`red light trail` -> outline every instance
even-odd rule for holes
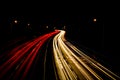
[[[25,67],[25,71],[22,76],[21,80],[23,80],[27,74],[28,70],[29,72],[30,67],[32,64],[32,63],[36,56],[41,46],[51,37],[58,33],[60,31],[56,31],[49,33],[39,37],[31,41],[29,41],[17,47],[10,52],[6,57],[10,58],[6,60],[7,61],[3,63],[0,67],[0,72],[1,70],[0,74],[0,78],[2,78],[7,72],[13,68],[14,68],[14,66],[20,67],[20,69],[19,67],[17,71],[16,69],[16,73],[15,78],[17,78],[23,68]],[[24,60],[21,64],[21,62],[23,59],[24,59]],[[24,58],[25,57],[26,57],[25,60]]]

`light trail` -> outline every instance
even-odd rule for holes
[[[56,71],[58,75],[60,80],[79,80],[77,79],[84,80],[97,80],[95,79],[100,80],[109,79],[116,80],[120,79],[120,77],[112,72],[113,71],[108,70],[107,68],[103,66],[98,62],[88,56],[80,50],[78,49],[69,42],[64,38],[65,32],[66,31],[60,30],[60,33],[55,36],[53,40],[53,49],[55,64],[55,68],[56,66],[57,71]]]
[[[26,76],[36,56],[39,50],[44,43],[51,37],[60,32],[56,30],[56,31],[46,34],[34,39],[31,41],[29,41],[17,47],[10,52],[10,55],[9,52],[7,56],[6,54],[6,57],[10,56],[2,65],[1,63],[0,70],[0,79],[4,78],[4,77],[7,73],[8,72],[13,69],[14,69],[15,72],[14,79],[17,80],[20,75],[20,73],[24,70],[23,74],[22,72],[22,77],[19,79],[21,80],[25,79]]]
[[[52,56],[54,61],[53,62],[54,71],[56,78],[56,80],[105,80],[111,79],[114,80],[119,80],[120,78],[120,77],[102,65],[98,62],[93,59],[77,48],[65,39],[65,31],[61,30],[55,30],[55,31],[41,36],[29,41],[22,44],[18,46],[9,52],[4,55],[0,55],[0,59],[5,59],[0,62],[0,80],[11,80],[9,79],[16,80],[23,80],[28,78],[29,77],[28,74],[33,65],[35,66],[34,61],[35,63],[36,58],[38,58],[37,56],[41,48],[45,42],[53,36],[56,35],[53,39],[53,56]],[[48,67],[47,69],[46,63],[47,57],[46,59],[47,53],[48,43],[44,53],[45,55],[41,57],[43,58],[44,56],[43,66],[44,64],[43,75],[42,79],[48,79],[44,77],[48,76],[46,75],[46,70],[48,70],[47,72],[49,72]],[[34,73],[31,74],[31,75],[32,76]]]

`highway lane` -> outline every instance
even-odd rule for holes
[[[54,67],[54,63],[53,54],[53,50],[52,46],[53,36],[51,39],[50,38],[46,47],[45,46],[46,49],[44,57],[44,74],[43,78],[44,76],[43,80],[51,80],[49,79],[54,80],[56,80]],[[44,48],[44,50],[45,50],[45,49]]]
[[[111,71],[102,65],[98,62],[91,58],[83,52],[77,48],[65,39],[65,31],[61,30],[55,30],[55,31],[41,36],[24,43],[16,47],[15,48],[4,55],[3,54],[5,53],[2,53],[2,57],[0,54],[0,60],[1,58],[0,65],[0,80],[24,80],[22,79],[29,80],[50,80],[48,79],[57,80],[105,80],[119,80],[120,78],[119,76],[115,74]]]
[[[38,53],[34,62],[33,61],[34,65],[32,65],[30,70],[27,76],[26,80],[49,80],[50,79],[55,80],[55,78],[53,66],[52,61],[53,63],[52,56],[53,56],[52,53],[52,40],[54,36],[50,38],[49,38],[41,47],[39,51],[39,55]]]
[[[60,31],[55,31],[50,33],[49,33],[41,36],[25,43],[15,48],[9,53],[6,55],[6,59],[5,56],[4,58],[0,57],[2,58],[0,59],[5,59],[2,63],[1,61],[0,68],[0,79],[2,80],[7,79],[7,80],[11,79],[11,75],[13,80],[18,80],[18,79],[22,80],[25,79],[30,69],[33,64],[33,60],[34,61],[36,57],[39,52],[38,52],[42,45],[51,37],[58,33]]]
[[[54,54],[55,66],[57,70],[56,71],[58,75],[60,80],[80,80],[78,79],[83,80],[103,80],[105,79],[110,80],[108,79],[116,80],[120,79],[120,77],[102,65],[98,62],[88,56],[80,50],[78,49],[73,45],[65,39],[64,34],[65,36],[65,31],[61,30],[60,29],[60,33],[55,36],[53,40],[53,48]]]

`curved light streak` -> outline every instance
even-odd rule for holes
[[[0,79],[3,80],[4,78],[8,80],[12,77],[14,80],[18,80],[20,76],[21,76],[20,80],[21,80],[25,79],[28,73],[28,72],[30,69],[32,65],[34,60],[35,60],[35,58],[39,51],[42,45],[51,37],[60,32],[56,30],[56,31],[51,32],[47,34],[41,36],[25,43],[24,43],[21,45],[15,48],[9,53],[7,54],[5,58],[6,58],[5,62],[3,62],[0,66]],[[5,77],[7,74],[8,71],[10,75],[9,75],[6,77]],[[14,76],[13,74],[14,72]],[[21,74],[22,72],[22,76]]]
[[[76,80],[80,79],[85,80],[95,80],[95,79],[99,80],[103,80],[107,78],[108,79],[117,80],[115,79],[120,79],[120,77],[115,74],[111,71],[107,69],[107,68],[103,66],[98,62],[86,55],[85,53],[78,49],[73,45],[65,39],[64,34],[65,36],[65,31],[61,30],[60,29],[60,33],[55,36],[53,40],[53,51],[54,55],[55,65],[56,66],[58,75],[60,80]],[[101,72],[104,76],[100,75]]]

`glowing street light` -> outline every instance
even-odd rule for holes
[[[29,22],[27,25],[30,26]]]
[[[45,27],[48,28],[48,26]]]
[[[96,22],[96,18],[94,18],[93,21]]]
[[[13,22],[17,24],[19,22],[16,20]]]

